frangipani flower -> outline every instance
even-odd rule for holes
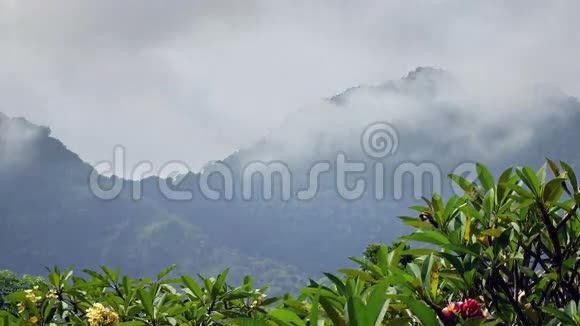
[[[443,308],[441,312],[443,316],[451,318],[451,317],[460,316],[464,319],[468,319],[478,317],[485,318],[485,314],[483,310],[482,306],[477,300],[473,299],[468,299],[463,302],[451,302],[447,307]]]
[[[113,326],[117,325],[119,321],[119,317],[117,313],[115,313],[111,308],[105,307],[100,303],[95,303],[92,307],[88,309],[86,315],[90,325],[93,326]]]

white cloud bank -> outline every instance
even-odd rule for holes
[[[66,1],[32,2],[0,0],[0,111],[51,126],[55,135],[90,163],[110,158],[115,144],[127,146],[129,161],[151,160],[157,165],[169,160],[186,160],[195,170],[209,160],[222,158],[237,148],[248,146],[270,131],[290,113],[315,101],[361,83],[372,84],[402,76],[420,64],[445,68],[467,83],[490,115],[501,115],[508,108],[495,105],[520,94],[519,90],[537,82],[548,83],[573,95],[580,95],[580,38],[577,14],[580,10],[579,1],[497,1],[473,2],[444,0],[411,2],[387,1],[271,1],[261,0],[239,1]]]

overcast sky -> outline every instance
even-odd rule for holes
[[[157,164],[170,160],[186,160],[194,170],[207,161],[222,158],[238,148],[248,146],[267,133],[289,114],[322,98],[329,97],[348,87],[399,78],[417,66],[441,67],[473,82],[485,93],[508,93],[513,86],[537,82],[551,84],[575,96],[580,95],[580,36],[580,1],[459,1],[316,1],[308,0],[286,1],[247,0],[241,1],[36,1],[0,0],[0,111],[12,116],[24,116],[34,122],[50,126],[54,135],[91,164],[111,157],[115,144],[127,146],[129,161],[150,160]]]

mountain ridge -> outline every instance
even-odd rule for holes
[[[44,265],[77,263],[83,267],[122,264],[130,273],[152,275],[167,265],[179,263],[186,272],[214,272],[218,269],[233,265],[233,276],[240,278],[245,273],[257,274],[259,282],[272,283],[280,289],[287,289],[299,281],[344,263],[343,257],[360,254],[368,242],[391,242],[406,229],[393,218],[407,212],[406,207],[414,203],[413,199],[394,200],[390,198],[378,201],[368,194],[356,201],[343,200],[336,192],[336,180],[333,173],[321,177],[321,187],[316,197],[309,201],[253,198],[243,201],[236,187],[236,196],[230,201],[214,201],[199,195],[199,180],[208,170],[198,173],[190,172],[173,188],[193,191],[195,195],[192,201],[169,201],[160,191],[159,184],[169,181],[155,176],[138,181],[100,176],[105,183],[119,181],[124,185],[121,195],[110,201],[100,200],[93,195],[87,183],[93,168],[51,135],[49,128],[35,125],[25,119],[10,118],[0,113],[0,164],[9,151],[19,150],[29,160],[0,170],[0,215],[3,224],[0,230],[0,246],[11,249],[0,253],[0,260],[18,272],[39,273]],[[365,126],[375,121],[391,121],[399,133],[399,150],[396,155],[383,158],[386,168],[392,169],[402,162],[436,162],[443,172],[466,160],[484,160],[496,174],[505,166],[516,164],[538,165],[548,156],[569,161],[572,165],[580,163],[580,156],[576,142],[580,133],[580,104],[574,98],[555,93],[549,96],[537,95],[542,101],[533,99],[533,105],[546,108],[537,119],[514,119],[513,125],[482,121],[463,101],[454,101],[446,92],[454,87],[444,71],[422,67],[399,80],[372,86],[362,86],[342,91],[340,101],[328,99],[322,107],[299,112],[255,145],[236,152],[220,161],[231,167],[237,186],[246,163],[258,160],[266,162],[277,159],[284,160],[292,170],[297,190],[305,184],[308,170],[314,162],[333,159],[340,150],[363,162],[374,164],[376,160],[367,156],[360,147],[361,134]],[[143,185],[143,197],[137,201],[132,198],[132,188]],[[225,185],[218,179],[210,179],[212,186],[221,191]],[[15,129],[34,137],[13,137]],[[407,180],[404,189],[413,189],[412,183]],[[360,176],[372,177],[370,169]],[[486,155],[489,150],[497,151],[497,155]],[[458,126],[458,130],[450,130],[448,126]],[[512,139],[514,134],[526,137]]]

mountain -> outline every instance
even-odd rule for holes
[[[297,112],[252,147],[241,150],[218,162],[209,163],[200,173],[192,173],[173,179],[149,178],[139,181],[101,176],[99,183],[104,190],[116,184],[121,185],[121,192],[110,201],[97,198],[89,183],[92,168],[51,135],[48,128],[35,125],[22,118],[10,118],[0,113],[0,248],[0,267],[33,274],[41,273],[44,266],[76,264],[80,268],[121,264],[125,272],[140,275],[152,275],[170,264],[178,263],[182,271],[208,273],[230,266],[235,280],[248,273],[258,276],[257,282],[272,283],[275,291],[287,290],[311,277],[318,278],[321,271],[330,271],[345,264],[344,257],[361,253],[370,242],[390,242],[407,229],[395,217],[408,214],[407,206],[418,202],[413,190],[427,194],[438,184],[428,178],[417,183],[408,174],[398,182],[397,173],[424,163],[437,168],[445,196],[453,191],[444,177],[463,163],[483,161],[496,173],[511,164],[540,165],[546,156],[580,164],[577,141],[580,131],[580,104],[577,99],[550,89],[533,90],[517,101],[486,106],[470,95],[452,75],[442,70],[422,67],[413,71],[403,78],[378,85],[354,87],[324,101],[320,105]],[[345,184],[352,189],[360,177],[367,181],[366,190],[360,198],[347,199],[341,194],[338,157],[365,164],[365,172],[348,174]],[[288,171],[289,180],[274,173],[272,199],[264,198],[262,179],[269,163],[277,163],[278,171]],[[383,166],[384,197],[376,199],[376,166]],[[297,194],[315,180],[319,182],[314,198],[298,199]],[[311,167],[327,162],[331,170],[310,179]],[[232,199],[223,199],[229,188],[219,172],[225,169],[231,173]],[[169,190],[192,192],[192,200],[178,200],[167,195]],[[365,141],[372,151],[395,145],[390,153],[375,155],[363,150]],[[205,182],[223,198],[215,200],[203,195]],[[384,126],[383,121],[393,128],[377,134],[371,128]],[[257,176],[248,177],[258,161],[267,165],[256,169]],[[288,183],[292,184],[288,199],[281,189]],[[142,195],[134,199],[136,187],[142,188]],[[251,190],[245,194],[244,185]],[[397,196],[397,188],[404,191]]]
[[[48,128],[35,125],[22,118],[9,118],[2,114],[0,118],[0,212],[1,219],[0,236],[0,269],[5,268],[21,273],[40,274],[46,266],[74,264],[80,268],[96,268],[102,264],[112,266],[121,265],[125,273],[140,275],[151,275],[174,263],[179,263],[181,271],[214,274],[230,266],[235,270],[234,279],[240,280],[244,274],[256,274],[258,283],[273,282],[275,291],[287,290],[305,281],[304,276],[293,267],[271,259],[248,256],[211,238],[199,227],[172,213],[157,202],[146,198],[139,201],[133,201],[128,193],[124,193],[115,200],[106,201],[95,198],[87,182],[93,168],[66,148],[60,141],[52,137]],[[111,184],[116,179],[103,177],[103,184]],[[123,180],[128,189],[132,182]]]
[[[535,90],[523,101],[500,103],[494,114],[484,111],[485,107],[467,96],[454,77],[441,69],[419,68],[401,79],[374,86],[355,87],[329,99],[317,107],[300,111],[289,118],[253,147],[239,151],[219,162],[208,164],[202,173],[187,175],[177,188],[191,190],[195,199],[185,202],[171,202],[171,210],[201,226],[211,236],[252,255],[274,257],[303,268],[309,275],[343,265],[345,256],[360,254],[366,244],[373,242],[390,242],[406,230],[396,216],[408,214],[408,206],[422,201],[412,193],[417,187],[408,176],[399,185],[393,184],[395,171],[406,163],[418,165],[427,162],[436,167],[442,184],[441,191],[447,196],[451,195],[451,182],[445,177],[463,163],[484,162],[498,175],[508,165],[528,164],[538,167],[549,157],[575,163],[580,162],[578,147],[574,140],[580,134],[576,126],[580,121],[580,104],[577,99],[549,89]],[[299,200],[294,195],[288,200],[281,199],[280,179],[275,179],[273,200],[261,198],[261,179],[252,180],[253,196],[250,200],[243,199],[244,170],[255,162],[283,162],[291,173],[293,193],[307,186],[310,167],[324,160],[334,167],[339,153],[346,153],[349,161],[366,162],[367,172],[350,175],[348,184],[352,187],[359,176],[368,181],[366,194],[357,200],[347,200],[337,194],[336,169],[319,177],[320,187],[315,199]],[[380,159],[371,158],[361,150],[361,135],[366,126],[385,120],[397,129],[398,148],[396,153]],[[208,175],[224,164],[232,171],[234,183],[233,200],[212,202],[204,199],[199,186],[200,180],[211,179],[213,188],[224,194],[226,186],[219,177]],[[379,201],[373,195],[374,165],[378,161],[385,165],[385,196]],[[420,195],[429,195],[434,184],[427,179],[421,183]],[[404,198],[394,199],[394,185],[404,189]],[[150,185],[145,192],[156,193],[155,185]],[[260,238],[258,245],[250,239]]]

